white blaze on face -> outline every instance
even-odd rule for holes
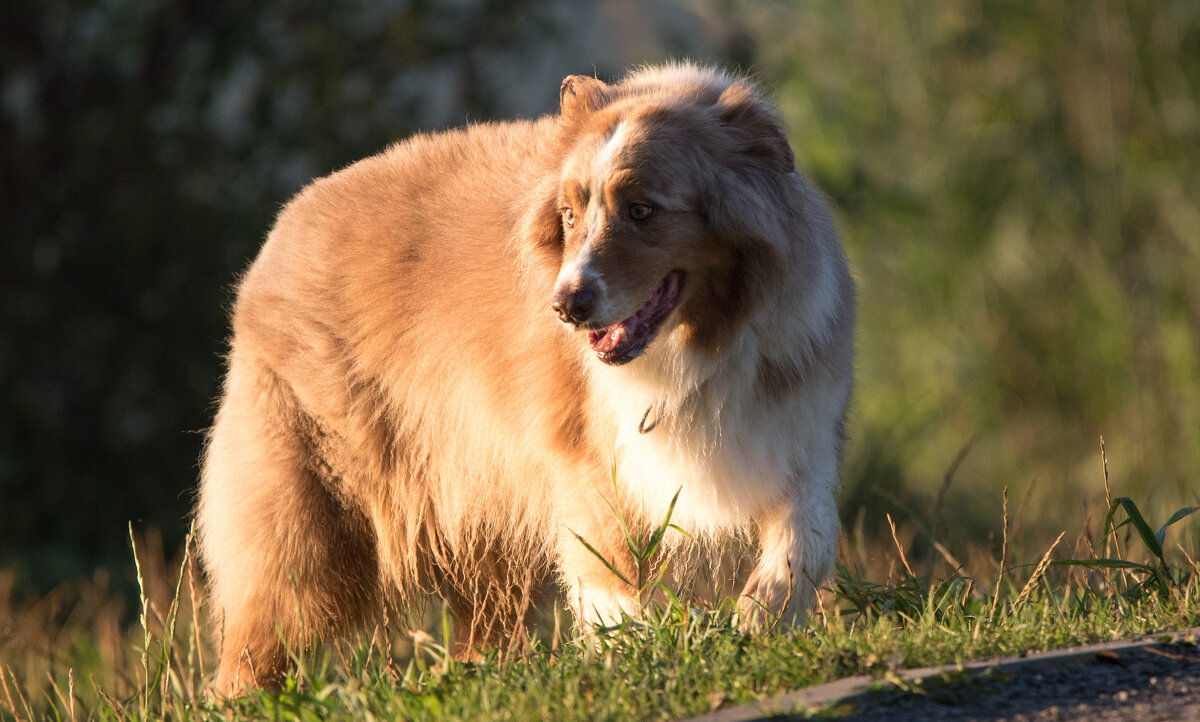
[[[576,213],[586,229],[585,241],[575,257],[563,265],[556,281],[556,287],[577,289],[589,284],[598,294],[598,304],[597,315],[602,316],[609,313],[607,287],[592,265],[593,243],[600,233],[607,213],[604,192],[608,179],[617,168],[616,164],[628,139],[627,125],[619,122],[608,135],[600,141],[597,151],[593,157],[590,169],[591,201],[586,209],[576,209]]]
[[[603,190],[607,184],[607,180],[617,168],[615,164],[621,155],[621,151],[628,140],[628,126],[623,122],[619,122],[601,142],[592,162],[591,171],[592,176],[591,181],[593,194],[602,194]]]
[[[591,198],[586,216],[587,239],[586,243],[590,244],[600,234],[606,214],[615,209],[607,209],[607,198],[605,192],[608,186],[608,182],[614,172],[619,169],[618,162],[628,138],[628,126],[620,121],[600,143],[591,165]]]

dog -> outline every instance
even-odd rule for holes
[[[715,69],[680,63],[635,70],[615,85],[580,75],[563,80],[558,115],[415,136],[307,186],[281,211],[260,253],[239,282],[223,396],[204,453],[196,514],[199,544],[222,649],[214,688],[226,696],[281,684],[290,650],[353,633],[388,610],[410,610],[433,594],[446,600],[454,654],[468,658],[489,646],[512,647],[548,593],[561,590],[582,629],[637,615],[647,599],[638,564],[674,564],[672,580],[684,585],[735,575],[740,623],[749,630],[771,618],[796,622],[833,569],[840,530],[835,497],[853,377],[855,288],[826,203],[799,171],[775,109],[754,81]],[[669,522],[687,534],[669,529],[649,562],[635,561],[625,537]]]

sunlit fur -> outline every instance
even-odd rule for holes
[[[670,564],[676,589],[742,591],[743,624],[753,627],[769,614],[797,620],[833,566],[839,528],[834,497],[853,362],[853,286],[826,205],[799,173],[773,109],[749,80],[682,63],[642,69],[615,86],[575,75],[563,82],[559,116],[417,136],[312,184],[286,206],[238,290],[225,391],[204,458],[197,517],[222,655],[215,687],[222,695],[279,683],[290,648],[349,633],[390,612],[395,619],[432,593],[448,600],[458,656],[524,639],[523,626],[556,586],[584,625],[614,619],[643,601],[578,540],[577,533],[632,581],[636,576],[616,515],[642,531],[663,521],[678,490],[673,519],[689,536],[671,531],[655,565]],[[605,365],[589,347],[584,332],[558,321],[550,306],[555,290],[599,278],[596,323],[608,326],[637,311],[674,268],[685,273],[678,303],[644,354],[620,366]],[[645,221],[631,222],[627,205],[636,200],[654,208]]]

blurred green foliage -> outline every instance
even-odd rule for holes
[[[836,203],[861,290],[860,380],[848,494],[858,500],[917,497],[928,503],[961,450],[967,450],[951,488],[960,490],[958,525],[975,534],[971,518],[985,513],[993,530],[1001,487],[1038,485],[1027,512],[1049,531],[1079,517],[1082,501],[1103,491],[1098,438],[1105,435],[1114,482],[1167,510],[1196,500],[1200,485],[1200,79],[1200,4],[1189,2],[831,2],[727,4],[759,42],[759,71],[774,84],[801,164]]]
[[[1189,2],[1049,2],[1045,3],[696,0],[684,3],[604,3],[613,18],[644,25],[642,13],[695,21],[662,31],[661,48],[688,48],[687,33],[710,33],[708,60],[741,65],[775,90],[802,167],[833,200],[861,287],[860,375],[843,504],[848,524],[863,507],[869,529],[884,511],[900,509],[935,533],[982,539],[997,529],[999,489],[1035,486],[1026,523],[1061,530],[1100,489],[1099,435],[1106,435],[1114,480],[1124,493],[1148,499],[1148,513],[1195,502],[1200,452],[1200,4]],[[582,3],[403,0],[333,4],[44,0],[0,6],[0,566],[18,565],[34,581],[48,583],[110,559],[126,560],[125,523],[162,527],[176,541],[185,526],[201,440],[218,387],[231,283],[255,251],[279,206],[306,181],[376,151],[413,130],[514,113],[516,87],[526,116],[552,108],[557,84],[533,93],[521,84],[545,57],[531,49],[569,44],[592,27]],[[657,56],[595,59],[601,75]],[[590,70],[592,58],[582,63],[550,70],[555,77]]]

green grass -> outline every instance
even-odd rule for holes
[[[648,610],[644,617],[580,637],[557,612],[524,658],[502,660],[494,653],[475,663],[454,662],[439,641],[446,638],[447,622],[434,616],[426,630],[382,630],[299,656],[282,692],[229,702],[208,700],[203,691],[215,657],[202,638],[203,600],[187,552],[171,567],[154,550],[154,539],[132,536],[142,601],[135,620],[122,629],[97,580],[23,605],[0,596],[0,719],[260,719],[675,719],[765,698],[781,692],[859,674],[885,676],[899,669],[1032,651],[1199,625],[1197,566],[1180,546],[1172,552],[1167,534],[1194,509],[1181,510],[1156,532],[1129,498],[1113,500],[1099,543],[1115,552],[1081,559],[1053,559],[1063,537],[1029,562],[1010,560],[1007,534],[989,580],[966,576],[945,564],[943,573],[917,577],[896,534],[891,548],[872,549],[902,571],[883,581],[869,581],[843,564],[801,629],[776,628],[753,635],[737,631],[731,599],[713,609],[698,608],[668,594],[669,603]],[[1010,528],[1006,499],[1002,509],[1005,530]]]

